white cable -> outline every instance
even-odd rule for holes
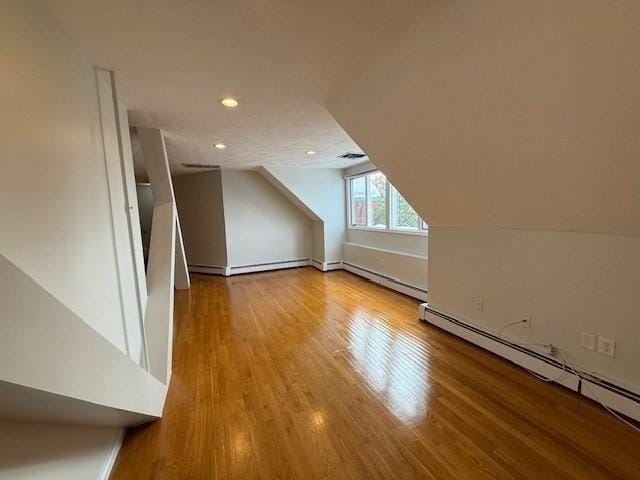
[[[507,324],[502,327],[498,334],[499,339],[503,339],[502,336],[504,330],[512,326],[523,323],[525,322],[522,320],[517,320],[519,321],[512,322]]]
[[[618,419],[636,431],[640,432],[640,428],[639,428],[624,418],[605,404],[595,393],[589,386],[589,379],[585,377],[585,373],[573,367],[567,359],[566,353],[562,349],[558,348],[558,351],[561,355],[563,359],[563,363],[568,366],[571,371],[582,380],[582,384],[591,394],[595,400],[611,414]]]
[[[524,319],[518,321],[512,322],[503,326],[498,334],[498,338],[507,342],[512,345],[523,346],[532,346],[547,347],[549,346],[544,344],[526,343],[517,343],[502,337],[503,332],[508,328],[520,324],[525,323]],[[560,373],[557,377],[553,378],[545,377],[534,372],[524,367],[523,368],[532,375],[537,378],[543,381],[548,382],[555,382],[561,379],[565,375],[566,371],[566,366],[563,361],[562,369]]]
[[[567,359],[566,353],[558,347],[554,348],[560,353],[562,364],[562,369],[559,375],[555,378],[551,379],[540,375],[528,369],[523,367],[528,373],[541,380],[547,382],[555,382],[561,379],[565,375],[567,367],[575,375],[582,380],[582,383],[591,394],[594,400],[607,410],[612,415],[636,431],[640,432],[640,428],[639,428],[621,416],[605,404],[595,393],[589,386],[589,379],[585,377],[585,373],[573,367]],[[498,335],[499,339],[503,340],[513,345],[522,346],[536,346],[549,347],[549,345],[541,344],[536,344],[516,343],[502,337],[504,330],[512,326],[523,323],[524,323],[523,319],[504,325],[501,329]]]

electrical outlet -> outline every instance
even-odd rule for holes
[[[478,311],[483,311],[484,309],[484,303],[483,299],[477,299],[476,302],[476,307]]]
[[[611,357],[615,357],[615,340],[614,340],[599,336],[597,339],[597,352]]]
[[[582,332],[581,337],[581,347],[588,350],[595,351],[596,349],[596,335],[590,333],[584,332]]]
[[[523,314],[521,317],[522,326],[526,327],[527,328],[531,328],[532,316],[528,314]]]

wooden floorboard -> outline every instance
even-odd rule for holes
[[[176,327],[173,374],[163,419],[128,431],[111,478],[116,479],[458,479],[640,479],[640,436],[593,402],[563,388],[539,381],[518,367],[438,329],[418,321],[418,301],[386,289],[343,271],[322,273],[310,267],[290,270],[229,277],[192,275],[192,290],[176,292],[175,319]]]

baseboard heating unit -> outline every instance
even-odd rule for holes
[[[189,272],[216,275],[229,276],[238,274],[259,272],[298,267],[311,266],[323,272],[338,270],[345,270],[361,277],[388,288],[423,301],[427,299],[427,290],[401,281],[390,276],[379,273],[357,265],[341,261],[322,262],[315,259],[301,259],[285,261],[273,262],[239,266],[228,266],[193,264],[188,265]]]
[[[640,421],[640,394],[592,375],[579,372],[579,376],[565,369],[563,374],[563,363],[551,357],[511,342],[468,322],[462,320],[431,306],[424,302],[420,307],[419,315],[421,320],[457,336],[502,357],[523,368],[549,379],[553,379],[563,386],[583,395],[633,419]]]
[[[426,300],[427,296],[427,290],[401,281],[395,278],[362,267],[348,262],[342,261],[342,267],[343,269],[391,289],[420,300]]]

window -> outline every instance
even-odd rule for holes
[[[423,223],[415,211],[404,198],[393,186],[390,187],[391,195],[391,229],[414,231],[419,231],[422,223]]]
[[[367,226],[374,228],[386,228],[386,178],[380,171],[366,176],[368,180],[367,210],[368,214],[367,219]]]
[[[428,226],[406,200],[387,180],[384,174],[377,171],[349,178],[347,182],[348,196],[349,225],[353,228],[365,228],[427,234]]]
[[[353,178],[350,180],[351,202],[350,201],[351,207],[350,211],[351,215],[351,224],[355,226],[367,226],[367,214],[366,183],[366,177],[361,177]]]

